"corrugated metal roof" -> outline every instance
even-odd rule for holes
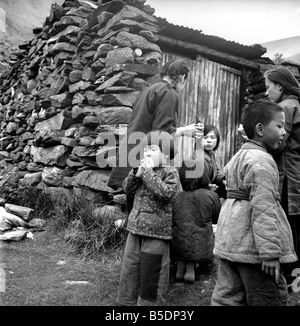
[[[205,46],[212,49],[225,53],[250,60],[261,58],[261,56],[267,52],[267,49],[258,44],[250,46],[240,44],[233,41],[229,41],[223,38],[216,36],[203,34],[201,30],[197,30],[190,28],[170,23],[164,18],[153,16],[157,19],[160,30],[159,34],[170,38],[199,45]]]

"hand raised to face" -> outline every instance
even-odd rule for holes
[[[154,163],[152,159],[153,158],[147,157],[143,159],[142,159],[139,166],[137,171],[135,175],[137,177],[138,177],[143,174],[144,171],[148,169],[152,169],[154,167]]]
[[[150,157],[145,157],[145,158],[141,160],[141,166],[145,169],[149,169],[154,167],[154,162],[152,158]]]

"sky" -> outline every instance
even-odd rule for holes
[[[295,36],[300,36],[300,0],[146,0],[145,4],[149,5],[155,9],[154,15],[162,18],[166,18],[167,21],[176,25],[180,25],[198,30],[202,30],[202,33],[209,35],[215,35],[223,38],[229,41],[233,41],[245,45],[259,44],[272,41]]]

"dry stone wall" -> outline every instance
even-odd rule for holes
[[[41,187],[51,194],[58,205],[62,205],[76,196],[83,196],[101,207],[106,204],[108,210],[116,213],[116,207],[120,208],[117,214],[123,214],[125,200],[120,189],[116,191],[107,186],[110,170],[115,161],[115,155],[119,140],[124,135],[132,113],[132,105],[138,93],[159,75],[162,57],[162,51],[153,41],[159,30],[153,9],[142,0],[88,1],[75,0],[64,2],[61,6],[54,4],[43,26],[34,30],[35,38],[21,45],[13,54],[16,59],[10,70],[0,76],[1,125],[0,144],[0,187],[7,182],[19,182],[26,185]],[[111,146],[105,146],[107,139],[113,136],[115,143]]]

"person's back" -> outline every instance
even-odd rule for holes
[[[132,118],[128,125],[127,135],[129,136],[132,132],[138,131],[146,133],[154,129],[157,130],[163,130],[169,132],[170,134],[176,131],[176,126],[175,122],[177,117],[179,104],[179,99],[176,92],[166,80],[160,80],[143,90],[139,95],[133,105]]]
[[[227,198],[220,212],[215,242],[215,253],[219,258],[219,263],[217,279],[212,297],[212,305],[287,305],[287,285],[281,270],[282,264],[290,263],[297,260],[294,248],[291,230],[285,214],[279,202],[280,198],[278,191],[279,177],[277,166],[270,152],[276,150],[280,144],[285,133],[284,126],[285,118],[283,110],[279,105],[266,101],[258,101],[243,110],[242,118],[244,127],[248,140],[237,153],[233,156],[224,169],[227,183]]]
[[[154,83],[140,92],[133,105],[133,110],[131,120],[128,125],[128,129],[126,134],[121,141],[118,148],[115,165],[112,170],[108,182],[108,186],[114,189],[122,188],[122,183],[127,176],[132,167],[136,167],[136,152],[131,150],[135,147],[138,151],[139,142],[144,135],[152,130],[158,130],[165,131],[176,137],[183,135],[191,136],[198,132],[202,132],[203,127],[196,124],[192,124],[181,127],[177,127],[177,118],[179,107],[179,95],[182,91],[185,85],[189,70],[185,61],[178,59],[165,64],[163,68],[162,80]],[[129,212],[132,207],[132,199],[128,197],[128,204]]]
[[[171,249],[171,258],[177,267],[176,274],[177,281],[183,280],[192,283],[195,279],[195,269],[196,265],[200,264],[199,268],[209,270],[212,266],[214,242],[214,237],[212,224],[216,224],[220,210],[221,205],[218,195],[214,192],[208,189],[209,183],[209,176],[208,165],[204,160],[204,169],[203,174],[193,178],[186,177],[186,173],[190,172],[189,169],[193,169],[193,164],[196,160],[185,160],[182,166],[179,170],[180,179],[183,190],[176,198],[173,205],[173,221]]]
[[[219,213],[221,206],[217,193],[205,188],[192,191],[185,191],[180,193],[177,197],[173,206],[173,238],[171,248],[171,256],[173,260],[185,260],[197,262],[202,261],[207,261],[213,259],[214,237],[212,225],[217,223]]]

